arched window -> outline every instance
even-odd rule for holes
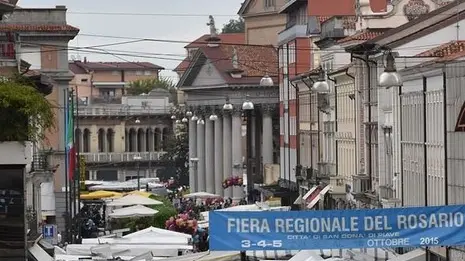
[[[114,130],[110,128],[109,130],[108,128],[106,135],[107,151],[110,152],[114,152],[114,140],[115,134]]]
[[[77,146],[79,150],[79,152],[82,152],[83,150],[81,140],[82,142],[82,133],[80,129],[78,128],[76,129],[75,130],[75,146]]]
[[[85,128],[83,132],[83,139],[82,152],[90,152],[90,139],[91,141],[90,133],[89,129]]]
[[[98,132],[98,152],[104,152],[106,151],[105,144],[106,139],[105,130],[103,129],[99,129]]]

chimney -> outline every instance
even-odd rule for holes
[[[87,63],[87,57],[84,57],[84,58],[83,62],[86,63]]]

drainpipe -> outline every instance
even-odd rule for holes
[[[355,77],[350,74],[349,73],[349,69],[348,67],[345,71],[346,76],[347,76],[353,80],[355,80]],[[354,130],[356,134],[357,131],[357,125],[355,120],[354,119],[354,125],[355,129]],[[358,157],[356,152],[355,154],[355,163],[356,165],[358,161]],[[354,139],[355,143],[355,148],[357,148],[357,140],[356,138]],[[355,102],[355,97],[354,95],[353,101]],[[352,59],[352,53],[351,55],[351,61]],[[355,92],[355,90],[353,91]],[[355,95],[355,93],[353,94]],[[350,100],[350,97],[349,98]]]
[[[445,161],[444,168],[444,174],[445,174],[444,178],[445,188],[444,187],[445,195],[445,205],[449,205],[449,200],[448,191],[449,193],[448,184],[448,156],[447,149],[448,151],[447,143],[448,145],[447,124],[447,92],[446,88],[447,84],[446,73],[447,72],[443,71],[443,120],[444,144],[444,157]],[[446,261],[450,261],[450,247],[446,247]]]
[[[302,81],[308,88],[310,92],[309,93],[309,117],[310,123],[309,121],[310,127],[310,166],[313,176],[313,137],[311,127],[312,117],[312,97],[311,90],[312,86],[308,84],[305,80],[306,79],[302,79]],[[312,85],[314,82],[309,76],[308,78],[311,82]]]

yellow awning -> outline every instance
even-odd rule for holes
[[[109,191],[97,191],[82,195],[81,194],[80,199],[85,200],[99,199],[106,198],[118,198],[123,196],[121,193]]]

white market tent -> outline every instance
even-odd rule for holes
[[[142,205],[133,205],[135,206],[125,207],[120,209],[116,209],[112,212],[114,213],[109,214],[109,217],[114,218],[128,218],[143,217],[152,216],[158,213],[158,211],[144,206]]]
[[[146,205],[160,205],[164,204],[160,201],[152,199],[142,196],[134,194],[130,194],[132,195],[128,195],[121,198],[115,199],[112,201],[107,203],[107,206],[121,206]]]
[[[179,237],[159,237],[155,238],[143,237],[138,237],[134,238],[93,238],[83,239],[82,242],[83,245],[100,245],[104,244],[115,245],[184,245],[188,246],[188,242],[185,238]]]
[[[162,237],[178,237],[183,238],[189,240],[193,237],[190,235],[178,232],[152,227],[150,227],[145,229],[123,236],[123,238],[141,238]]]
[[[136,256],[151,252],[153,256],[162,257],[171,257],[178,256],[179,251],[187,250],[192,251],[193,247],[185,244],[179,245],[116,245],[104,244],[100,245],[84,244],[71,244],[66,246],[66,254],[74,256],[88,256],[92,255],[92,249],[97,246],[106,247],[108,248],[107,252],[114,253],[121,253],[118,255],[131,256]]]
[[[193,193],[192,193],[184,195],[184,198],[203,198],[201,199],[208,198],[218,198],[222,197],[220,195],[204,192],[195,192]]]

